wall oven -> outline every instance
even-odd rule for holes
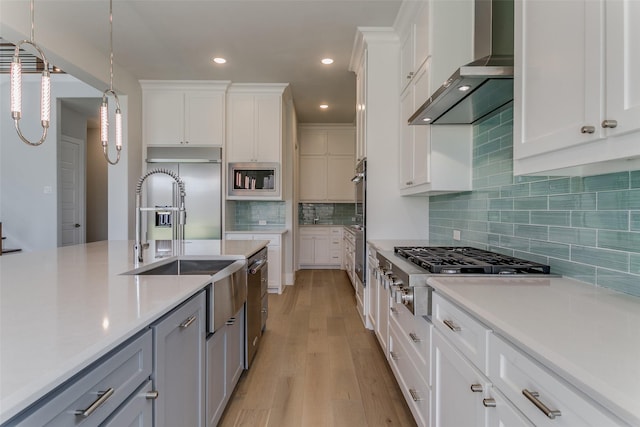
[[[258,162],[237,163],[231,162],[228,166],[227,188],[228,188],[227,199],[281,199],[280,178],[280,163]]]
[[[366,259],[367,255],[366,250],[366,159],[362,159],[356,166],[356,173],[352,180],[355,184],[355,212],[356,224],[354,225],[355,233],[355,258],[354,262],[356,275],[363,285],[366,286]]]

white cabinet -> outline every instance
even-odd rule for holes
[[[282,234],[251,233],[225,232],[225,239],[230,240],[265,240],[269,242],[267,246],[268,266],[268,292],[281,294],[283,290],[283,282],[284,260],[282,255],[283,251],[282,242]]]
[[[515,2],[514,150],[514,174],[547,174],[551,173],[584,174],[609,172],[637,168],[640,163],[627,159],[640,156],[640,147],[637,143],[637,132],[640,128],[640,87],[635,76],[640,75],[640,30],[636,24],[640,18],[640,3],[632,0],[573,0],[560,2],[524,0]]]
[[[287,85],[277,84],[232,84],[229,88],[227,98],[227,162],[282,162],[283,138],[283,98]]]
[[[301,268],[341,268],[342,262],[342,239],[342,227],[308,226],[310,227],[300,227],[299,234],[299,264]]]
[[[2,426],[5,427],[58,426],[62,427],[80,425],[99,425],[109,417],[120,419],[131,417],[130,408],[123,412],[119,406],[129,399],[138,401],[135,394],[140,390],[151,391],[147,381],[152,371],[152,338],[150,330],[135,338],[100,361],[62,387],[40,401],[37,406],[25,414]],[[149,410],[151,404],[145,404],[141,411]],[[149,417],[139,416],[146,422],[150,421]],[[139,388],[145,383],[142,389]]]
[[[156,427],[185,425],[194,426],[202,426],[204,421],[205,371],[205,342],[206,328],[205,293],[201,292],[152,326],[154,337],[154,369],[153,378],[156,389],[159,393],[155,405],[154,423]]]
[[[379,329],[379,323],[380,313],[379,315],[380,298],[383,298],[379,291],[377,283],[379,271],[378,270],[378,261],[376,255],[376,250],[371,245],[367,245],[367,274],[366,278],[367,282],[367,286],[364,292],[368,295],[368,307],[364,310],[366,314],[367,318],[366,326],[370,329],[374,330]],[[382,348],[385,349],[386,345]]]
[[[327,201],[344,202],[354,202],[355,188],[351,180],[354,174],[355,163],[356,128],[336,125],[330,126],[300,126],[299,135],[299,172],[300,176],[299,197],[300,201],[311,202]]]
[[[224,146],[225,123],[225,99],[228,82],[157,81],[146,81],[141,81],[143,102],[143,140],[146,145],[175,145],[179,144]]]
[[[219,329],[207,339],[206,348],[206,427],[216,427],[237,384],[244,367],[244,306],[236,315],[228,320],[225,326]]]
[[[467,191],[471,189],[472,158],[472,138],[470,126],[408,125],[408,120],[413,114],[428,98],[459,66],[472,60],[472,29],[473,2],[405,2],[399,14],[399,32],[403,35],[401,49],[401,78],[400,113],[399,117],[400,133],[399,155],[400,159],[399,184],[402,195],[434,195],[448,192]]]
[[[366,65],[367,57],[367,50],[365,49],[355,70],[356,74],[356,163],[367,157],[366,142],[366,110],[365,112],[367,101],[367,69]]]

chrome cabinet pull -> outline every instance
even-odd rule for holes
[[[390,351],[390,353],[389,353],[391,358],[396,361],[398,360],[398,356],[394,351]]]
[[[144,394],[145,398],[149,400],[154,400],[158,398],[159,394],[159,392],[157,391],[151,391]]]
[[[602,128],[616,128],[618,124],[616,120],[603,120],[601,124]]]
[[[420,343],[421,341],[421,340],[416,334],[412,332],[413,333],[409,333],[409,336],[414,343]]]
[[[398,314],[398,310],[394,307],[390,307],[391,314],[392,313],[397,315]]]
[[[83,410],[82,409],[74,411],[74,415],[86,418],[93,414],[92,413],[105,403],[114,393],[115,390],[112,388],[110,388],[105,391],[98,392],[98,397],[90,406]]]
[[[534,391],[530,391],[526,389],[522,389],[522,394],[531,402],[550,419],[554,419],[559,416],[561,416],[561,411],[559,410],[550,409],[543,403],[538,399],[539,393]]]
[[[196,319],[196,316],[191,316],[180,324],[179,327],[183,329],[185,329],[189,327]]]
[[[423,400],[419,395],[417,391],[413,389],[409,389],[409,392],[413,401],[417,402]]]
[[[459,332],[461,331],[461,327],[455,324],[453,321],[449,320],[443,320],[443,323],[450,329],[455,332]]]
[[[495,399],[491,398],[487,398],[483,399],[483,406],[484,406],[488,408],[493,408],[497,406],[496,403]]]
[[[481,384],[473,384],[470,386],[470,390],[473,392],[482,392],[483,390],[483,388]]]
[[[583,126],[580,131],[584,134],[593,134],[595,131],[595,127],[593,126]]]

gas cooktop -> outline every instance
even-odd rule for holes
[[[550,266],[471,247],[437,247],[425,246],[423,247],[395,247],[394,252],[398,255],[434,274],[550,274]]]

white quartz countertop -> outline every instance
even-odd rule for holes
[[[168,312],[204,288],[211,280],[211,276],[138,276],[120,274],[133,269],[133,241],[105,241],[94,243],[0,257],[0,423],[4,422]],[[145,261],[141,266],[175,257],[245,259],[269,243],[261,240],[211,240],[207,241],[165,242],[156,246],[154,242],[144,251]]]
[[[282,235],[287,233],[289,231],[285,228],[278,228],[262,227],[258,226],[252,229],[236,230],[228,230],[224,233],[245,234],[280,234]]]
[[[566,278],[535,279],[530,278],[459,278],[432,276],[427,281],[437,292],[456,303],[503,337],[599,402],[632,425],[640,425],[640,298],[612,291]]]

